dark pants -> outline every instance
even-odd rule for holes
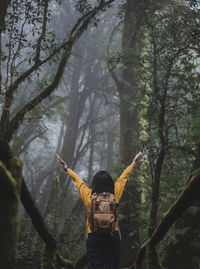
[[[115,231],[113,235],[98,234],[92,233],[88,234],[87,245],[88,265],[88,269],[119,269],[120,267],[120,240],[119,233]]]

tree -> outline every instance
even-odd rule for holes
[[[14,157],[9,149],[8,144],[4,144],[0,143],[0,172],[1,176],[0,185],[1,183],[0,215],[1,219],[0,224],[1,237],[0,252],[1,250],[0,263],[2,268],[14,268],[15,264],[15,258],[16,250],[15,246],[17,241],[17,218],[19,203],[20,192],[22,179],[22,162],[18,158]],[[8,172],[12,170],[12,173]]]
[[[152,43],[152,50],[149,55],[152,71],[152,76],[150,79],[151,84],[150,85],[153,91],[149,93],[149,102],[148,119],[149,127],[148,131],[150,140],[148,142],[151,148],[147,146],[149,150],[154,163],[152,166],[153,181],[152,198],[150,233],[152,228],[154,230],[157,221],[159,194],[159,189],[164,161],[169,151],[175,144],[181,141],[176,141],[175,136],[179,139],[174,130],[178,130],[181,125],[182,118],[179,118],[179,115],[184,115],[179,103],[183,103],[184,109],[188,106],[184,101],[186,88],[196,88],[197,79],[193,80],[192,85],[189,79],[182,80],[184,75],[182,74],[187,70],[187,75],[189,74],[188,65],[180,58],[187,58],[188,63],[194,57],[191,47],[195,48],[196,44],[196,40],[193,39],[193,30],[191,31],[187,28],[186,24],[194,25],[196,19],[193,12],[185,6],[181,6],[178,11],[173,8],[162,9],[160,15],[155,16],[156,21],[153,22],[154,17],[151,13],[147,22]],[[184,35],[178,36],[175,29],[180,28],[184,32]],[[197,68],[191,63],[190,67],[192,72]],[[179,106],[176,111],[173,110],[175,106]],[[172,46],[172,42],[177,44]],[[194,78],[194,77],[191,72],[190,75]],[[179,122],[179,126],[177,126],[177,122]],[[186,19],[184,21],[182,16]],[[164,27],[162,31],[162,26]]]
[[[121,45],[121,52],[117,59],[115,57],[109,61],[109,68],[113,78],[116,83],[119,95],[120,103],[120,156],[123,166],[130,163],[130,158],[137,150],[139,142],[139,129],[140,131],[138,104],[141,98],[140,85],[140,79],[138,75],[141,67],[141,56],[144,46],[144,21],[146,9],[148,9],[149,1],[128,1],[123,6],[124,14]],[[122,242],[122,265],[127,266],[136,255],[136,251],[140,243],[138,207],[140,203],[140,193],[136,181],[128,184],[121,202],[121,211],[123,215],[123,219],[121,220]],[[116,62],[121,64],[120,72],[121,71],[120,77],[115,72]]]
[[[78,3],[78,7],[84,13],[77,21],[72,29],[65,39],[58,45],[52,44],[52,40],[48,39],[47,25],[49,6],[49,1],[41,2],[43,3],[22,1],[20,3],[17,1],[11,1],[8,10],[8,0],[2,7],[1,16],[2,25],[6,25],[3,35],[10,37],[5,42],[8,48],[8,55],[6,55],[1,42],[1,71],[3,62],[5,59],[7,68],[5,73],[1,73],[1,93],[3,97],[2,112],[0,122],[1,143],[10,142],[14,134],[18,130],[26,115],[53,92],[58,86],[68,60],[71,54],[72,49],[75,43],[82,34],[87,28],[91,21],[95,19],[98,14],[113,2],[113,0],[101,2],[95,6],[87,5],[85,10],[82,6],[81,0]],[[53,78],[40,92],[36,92],[33,98],[28,100],[19,108],[13,105],[13,101],[21,84],[35,72],[39,72],[40,67],[57,57],[58,63],[57,69]],[[36,37],[32,43],[32,51],[27,51],[29,54],[28,61],[25,57],[23,62],[25,62],[22,68],[20,60],[23,48],[25,49],[27,40],[24,38],[27,35],[26,22],[32,28],[33,37],[38,29]],[[51,256],[52,260],[51,268],[55,267],[56,244],[50,245],[46,241],[46,254]],[[22,188],[22,192],[28,193],[26,188]],[[26,203],[27,196],[23,193],[25,200],[22,201]],[[38,218],[39,226],[44,224]],[[9,23],[5,22],[6,13]],[[6,171],[3,168],[2,174]],[[16,25],[19,23],[21,28]],[[13,241],[13,249],[15,244]],[[30,57],[30,52],[33,56]],[[31,215],[34,219],[34,214]],[[9,172],[14,173],[12,170]],[[2,38],[2,28],[1,33]]]
[[[23,27],[27,20],[30,24],[28,15],[25,13],[24,21],[22,25],[21,34],[19,38],[19,42],[14,55],[10,54],[8,59],[8,63],[12,57],[12,61],[9,67],[8,73],[3,81],[8,82],[9,78],[9,83],[6,87],[2,89],[2,94],[4,94],[4,101],[0,123],[1,134],[1,138],[10,141],[13,135],[18,129],[26,114],[32,110],[55,90],[59,83],[68,60],[71,54],[72,48],[77,40],[86,29],[88,25],[100,11],[113,2],[113,0],[107,2],[101,3],[93,9],[85,13],[77,22],[74,27],[62,43],[51,51],[48,56],[44,57],[41,55],[42,43],[46,37],[46,30],[48,10],[48,1],[46,0],[44,6],[40,7],[43,14],[42,18],[35,18],[36,21],[42,19],[41,29],[42,29],[39,35],[36,39],[33,48],[33,58],[29,59],[32,64],[32,66],[16,78],[15,79],[15,74],[17,74],[17,67],[13,66],[15,63],[15,58],[19,57],[20,53],[19,51],[21,47],[26,46],[21,44],[25,35]],[[10,120],[11,109],[13,98],[20,84],[34,72],[36,72],[43,65],[52,59],[58,52],[62,51],[64,49],[59,61],[57,70],[53,79],[44,89],[31,100],[27,101],[16,113]],[[22,6],[24,10],[28,9],[28,11],[33,10],[33,14],[36,7],[32,6],[27,2]],[[15,13],[19,10],[15,6],[16,2],[13,2],[11,7],[13,8],[13,16],[18,16],[20,15]],[[15,46],[15,44],[9,43],[8,47]],[[14,29],[16,30],[16,25],[13,25]],[[10,73],[10,78],[7,77]],[[16,32],[14,36],[15,39]]]
[[[148,126],[147,131],[149,139],[145,143],[149,158],[150,168],[152,180],[152,197],[146,196],[147,200],[152,203],[151,210],[149,233],[150,234],[154,231],[159,217],[166,206],[177,194],[184,184],[183,177],[189,177],[194,168],[194,163],[198,154],[198,140],[194,139],[190,140],[192,127],[190,117],[195,118],[192,108],[200,102],[197,96],[199,79],[197,72],[198,61],[196,57],[196,51],[199,45],[194,38],[194,32],[198,27],[198,10],[191,9],[186,5],[178,3],[179,7],[178,10],[175,2],[173,6],[167,7],[155,3],[153,10],[157,9],[157,13],[147,15],[146,20],[149,31],[150,45],[147,55],[149,65],[147,65],[148,70],[151,70],[147,76],[150,82],[150,90],[146,91],[149,98],[149,105],[147,115]],[[188,220],[187,213],[175,224],[175,230],[172,238],[176,238],[176,230],[177,228],[177,239],[183,235],[178,235],[178,227],[182,229],[187,229],[187,221],[183,225],[184,216]],[[184,253],[184,245],[183,247],[183,256],[190,260],[190,265],[183,262],[183,264],[179,263],[182,268],[191,266],[191,255],[188,251]],[[160,248],[163,252],[167,250],[167,239]],[[178,249],[176,248],[178,253],[182,252],[180,243]],[[173,260],[170,261],[172,268],[176,266]],[[198,252],[198,248],[194,248],[193,254]],[[186,231],[185,239],[190,235]],[[197,106],[195,110],[199,114]],[[195,267],[196,260],[192,265]],[[173,246],[173,240],[170,240]],[[168,267],[170,264],[164,264]],[[192,248],[192,240],[190,240]],[[192,232],[190,234],[192,239]],[[178,246],[175,242],[176,247]]]
[[[169,209],[163,216],[162,220],[161,221],[151,236],[141,247],[135,263],[135,264],[130,267],[130,269],[135,269],[140,268],[143,259],[146,251],[149,246],[151,249],[155,248],[156,244],[159,243],[166,233],[171,226],[175,221],[178,218],[185,212],[188,207],[192,205],[194,201],[198,198],[200,189],[200,171],[197,171],[195,175],[191,178],[189,182],[180,196],[172,205]]]

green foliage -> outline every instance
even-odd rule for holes
[[[190,138],[192,144],[192,141],[196,141],[199,142],[200,125],[200,118],[199,116],[195,111],[194,114],[189,115],[189,122],[191,125],[191,131],[189,136],[189,133],[187,137]]]
[[[76,7],[79,12],[83,14],[84,14],[91,10],[92,9],[92,5],[87,1],[89,0],[78,0],[76,4]]]
[[[54,50],[57,44],[55,37],[55,33],[51,30],[47,30],[43,33],[42,27],[44,20],[45,1],[26,1],[22,0],[18,1],[14,0],[15,1],[11,1],[6,18],[6,27],[4,32],[3,41],[1,49],[1,53],[2,67],[5,67],[6,73],[2,81],[2,85],[6,83],[5,88],[17,77],[27,68],[34,63],[35,59],[35,51],[39,41],[39,36],[41,39],[41,46],[40,50],[45,54]],[[47,13],[47,23],[49,23],[53,17],[52,11],[49,9]]]
[[[167,7],[163,9],[163,2],[157,1],[146,16],[145,27],[143,28],[145,49],[139,54],[135,51],[121,51],[117,48],[109,60],[112,66],[116,68],[115,73],[119,74],[125,65],[134,62],[141,60],[141,68],[132,74],[139,82],[136,90],[140,93],[137,103],[133,101],[129,112],[138,111],[140,120],[140,143],[138,147],[143,148],[144,159],[141,164],[138,178],[132,178],[128,185],[130,191],[127,193],[128,201],[122,201],[120,207],[125,208],[124,213],[120,210],[119,217],[124,229],[128,228],[127,221],[136,219],[140,225],[141,242],[147,235],[152,198],[152,187],[155,177],[155,168],[161,144],[159,136],[159,118],[163,102],[165,102],[165,109],[164,125],[162,130],[166,143],[166,155],[164,164],[162,168],[158,220],[174,201],[180,193],[192,172],[195,156],[192,152],[196,152],[199,141],[199,109],[200,99],[198,70],[199,66],[199,27],[198,10],[192,10],[185,7],[175,8]],[[16,51],[17,44],[19,44],[20,32],[10,26],[15,22],[23,24],[23,10],[28,10],[27,21],[31,30],[29,34],[25,29],[21,36],[21,52],[16,53],[16,64],[12,70],[14,78],[34,62],[33,53],[36,47],[38,38],[41,32],[42,12],[44,8],[43,1],[21,1],[21,7],[13,8],[14,17],[7,20],[8,30],[5,34],[11,38],[1,54],[3,65],[12,56],[12,52],[8,53],[11,48]],[[74,260],[84,252],[85,246],[84,240],[70,242],[84,234],[85,229],[84,214],[80,221],[80,216],[75,216],[69,213],[74,201],[74,197],[69,203],[68,208],[63,207],[64,216],[56,220],[52,214],[49,219],[49,226],[64,227],[60,234],[63,240],[59,246],[62,252]],[[64,119],[65,115],[65,101],[62,97],[55,95],[49,100],[55,103],[59,103],[59,106],[47,108],[46,104],[34,110],[26,116],[26,121],[52,117],[50,112],[59,113]],[[53,50],[56,46],[55,33],[49,30],[42,42],[43,53],[42,57]],[[181,228],[172,228],[161,246],[162,257],[168,249],[163,250],[163,245],[168,246],[171,235],[185,236],[188,232],[188,227]],[[94,86],[104,79],[103,73],[107,68],[104,60],[97,63],[102,67],[97,70],[95,65],[93,66]],[[141,204],[136,216],[134,205],[140,200],[131,192],[135,183],[139,185],[142,196]],[[77,9],[83,14],[87,13],[95,1],[77,1]],[[51,76],[41,82],[33,76],[30,82],[40,92],[51,80]],[[129,230],[129,239],[130,249],[135,247],[134,230]],[[98,36],[94,43],[87,42],[88,54],[92,53],[91,48],[96,47],[100,40]],[[105,87],[106,92],[107,87],[114,88],[114,81],[110,76]],[[192,241],[191,249],[199,249],[197,241]],[[123,16],[126,6],[122,3],[120,12]],[[132,101],[130,95],[123,95],[126,101]],[[23,144],[23,140],[16,136],[16,143]],[[58,55],[52,59],[52,64],[58,62]],[[31,35],[31,41],[26,42],[26,35]],[[31,95],[32,91],[28,91],[27,98]],[[119,44],[120,33],[116,42]],[[54,266],[54,259],[49,266]],[[15,106],[15,110],[19,110],[21,103],[19,107]],[[4,79],[3,88],[7,85]],[[21,63],[24,53],[26,57]],[[83,80],[88,78],[82,74]],[[112,177],[117,178],[118,172]],[[89,56],[83,58],[88,60]],[[195,7],[192,3],[196,1],[189,1]],[[100,139],[104,140],[104,135]],[[129,146],[132,141],[128,141]]]
[[[166,7],[155,1],[146,18],[146,50],[142,56],[142,63],[141,72],[137,74],[140,79],[140,83],[139,88],[142,93],[142,97],[139,101],[138,107],[140,118],[140,136],[143,147],[143,153],[146,158],[146,165],[142,166],[143,174],[143,178],[141,178],[142,186],[143,203],[140,210],[140,217],[144,225],[141,232],[142,238],[146,237],[152,200],[152,187],[154,187],[156,166],[158,169],[158,158],[161,147],[165,147],[165,156],[160,179],[159,198],[158,221],[162,218],[162,214],[166,211],[179,195],[193,172],[193,166],[198,152],[200,124],[199,117],[199,107],[200,103],[199,92],[199,83],[200,81],[198,72],[200,60],[198,52],[199,48],[199,33],[195,38],[194,34],[199,27],[199,12],[198,8],[193,10],[183,5],[178,8],[172,6]],[[166,248],[163,253],[163,246],[174,232],[183,237],[190,232],[186,225],[184,228],[174,230],[174,228],[168,233],[166,238],[161,245],[161,255],[166,254]],[[162,114],[164,116],[161,121]]]

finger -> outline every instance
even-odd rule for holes
[[[59,161],[61,159],[57,153],[56,156]]]
[[[139,158],[142,154],[142,152],[140,152],[137,154],[137,158]]]
[[[57,153],[56,156],[58,160],[60,163],[60,164],[64,165],[65,163],[59,156]]]
[[[134,159],[135,162],[142,154],[142,152],[140,152],[137,154],[136,155]]]

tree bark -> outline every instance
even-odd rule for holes
[[[54,267],[53,262],[55,262],[55,256],[56,254],[56,259],[58,263],[70,269],[73,268],[71,261],[64,259],[57,251],[57,244],[55,240],[48,231],[46,227],[42,217],[40,213],[36,207],[28,190],[25,184],[24,179],[22,182],[21,196],[21,200],[25,208],[31,219],[34,226],[34,227],[45,244],[45,246],[43,254],[44,255],[43,260],[43,268],[48,268],[46,262],[49,258],[46,257],[50,255],[51,252],[53,254],[51,262],[52,269]]]
[[[138,113],[136,104],[139,99],[139,92],[138,88],[139,84],[137,73],[140,67],[140,55],[142,48],[143,32],[142,27],[144,22],[145,8],[149,1],[143,0],[144,1],[134,0],[127,0],[126,5],[123,30],[122,35],[122,51],[124,62],[121,77],[121,82],[117,84],[120,98],[120,157],[123,165],[128,165],[131,161],[132,156],[136,153],[139,139],[139,124]],[[121,213],[125,216],[121,222],[122,242],[122,265],[126,266],[131,263],[131,257],[136,257],[137,249],[140,243],[138,215],[138,205],[140,202],[140,195],[136,183],[131,183],[126,188],[121,203],[125,202],[125,206],[121,205]],[[130,212],[134,212],[134,216],[130,217]],[[130,238],[129,234],[132,230],[133,234]],[[130,196],[130,193],[134,194],[134,198]]]
[[[97,15],[115,0],[109,0],[107,1],[100,1],[99,4],[95,8],[90,10],[80,18],[74,26],[70,34],[69,34],[67,42],[64,42],[58,50],[64,49],[56,74],[52,83],[46,87],[46,88],[30,101],[25,104],[14,116],[11,120],[10,117],[10,111],[13,100],[13,96],[20,83],[24,81],[27,77],[35,71],[44,63],[51,59],[52,55],[46,58],[44,61],[36,61],[34,65],[20,76],[16,80],[9,88],[6,92],[5,97],[5,102],[4,104],[0,122],[0,137],[6,141],[10,141],[14,133],[16,132],[23,121],[26,114],[33,109],[53,92],[59,84],[67,62],[71,54],[72,47],[80,36],[85,32],[88,26],[95,17]],[[2,175],[1,179],[2,186],[1,191],[5,189],[2,193],[2,199],[4,199],[16,197],[11,201],[5,201],[8,206],[6,213],[14,218],[13,222],[15,229],[13,227],[13,233],[11,236],[14,241],[10,240],[11,246],[5,244],[3,249],[2,247],[1,255],[4,259],[9,257],[3,255],[4,251],[12,251],[11,255],[9,255],[10,263],[4,260],[5,266],[10,269],[13,268],[15,252],[15,247],[12,247],[16,240],[16,229],[17,225],[15,225],[17,213],[18,213],[17,200],[19,196],[20,190],[7,172],[6,168],[2,166],[0,171]],[[41,216],[34,203],[26,186],[24,181],[22,182],[21,197],[24,206],[31,217],[34,226],[39,234],[46,244],[46,248],[48,253],[53,253],[52,261],[55,265],[55,260],[56,242],[52,236],[48,232]],[[8,227],[3,226],[1,230],[2,235],[1,238],[1,242],[3,242],[2,238],[4,238]],[[1,202],[1,211],[2,215],[1,220],[5,221],[4,214],[4,201]],[[1,17],[0,19],[5,18],[7,7],[2,13],[1,9]],[[14,170],[11,165],[11,171],[15,180],[19,177],[15,177]],[[39,56],[40,52],[38,49],[36,55],[37,60]],[[8,7],[9,1],[4,1]],[[18,191],[17,195],[15,192],[15,186]],[[11,238],[7,235],[7,241]],[[22,174],[20,171],[20,178],[22,178]],[[61,262],[61,257],[57,259]]]
[[[1,33],[1,32],[5,30],[5,15],[6,17],[8,7],[11,1],[12,0],[0,0],[0,35]]]
[[[50,235],[46,227],[42,217],[40,213],[35,205],[33,200],[27,188],[24,180],[22,181],[21,196],[21,200],[23,205],[25,209],[29,215],[36,230],[45,243],[49,246],[53,248],[55,248],[57,244],[56,243],[55,239]]]
[[[15,265],[16,245],[18,237],[18,215],[19,201],[22,177],[22,163],[17,157],[13,157],[6,163],[6,167],[1,161],[0,164],[0,239],[0,264],[2,269],[14,269]]]
[[[0,263],[2,269],[14,269],[15,267],[16,244],[18,235],[17,231],[18,227],[17,217],[19,202],[19,188],[18,184],[20,184],[20,178],[18,178],[19,182],[14,179],[10,173],[2,163],[0,163],[0,190],[1,188],[0,195],[0,238],[1,236],[0,245]]]

